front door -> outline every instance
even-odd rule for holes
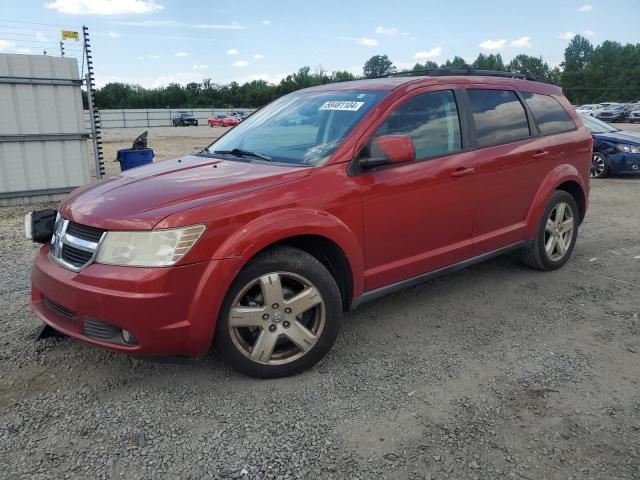
[[[390,113],[373,135],[401,134],[410,136],[414,144],[416,161],[383,167],[362,173],[359,177],[363,193],[365,264],[365,290],[371,290],[453,264],[471,256],[471,237],[475,212],[475,156],[471,153],[462,153],[462,134],[454,90],[440,90],[412,94],[409,98],[395,105]]]

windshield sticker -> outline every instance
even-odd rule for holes
[[[352,111],[356,111],[360,109],[365,102],[349,101],[328,101],[319,107],[319,110],[329,110]]]

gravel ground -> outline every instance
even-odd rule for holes
[[[93,348],[69,339],[32,340],[38,321],[28,308],[29,268],[38,248],[22,238],[22,217],[29,207],[0,208],[0,326],[3,332],[0,346],[0,478],[291,479],[603,479],[640,479],[640,214],[640,179],[616,178],[593,182],[590,208],[571,261],[560,271],[545,273],[529,270],[510,257],[500,258],[367,304],[347,315],[340,336],[329,356],[311,371],[288,379],[261,381],[246,378],[227,368],[215,354],[179,364],[153,363]]]

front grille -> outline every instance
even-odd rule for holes
[[[66,233],[75,237],[95,243],[99,242],[102,236],[105,231],[97,228],[79,224],[74,222],[69,221],[67,228]]]
[[[54,231],[52,236],[49,256],[66,268],[73,271],[80,271],[92,262],[105,231],[101,229],[76,223],[65,219],[59,213],[54,226]]]
[[[66,262],[78,268],[86,264],[90,261],[94,253],[83,250],[74,247],[69,244],[65,243],[62,248],[61,258]]]
[[[89,317],[85,317],[84,322],[84,335],[90,338],[117,343],[123,343],[122,336],[120,328],[97,320]]]
[[[45,306],[55,313],[69,320],[74,321],[78,318],[77,317],[74,311],[57,303],[46,297],[43,297],[43,302]]]

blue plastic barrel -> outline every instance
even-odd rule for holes
[[[149,148],[145,149],[122,149],[117,151],[117,160],[120,164],[121,171],[123,171],[152,163],[154,155],[153,149]]]

